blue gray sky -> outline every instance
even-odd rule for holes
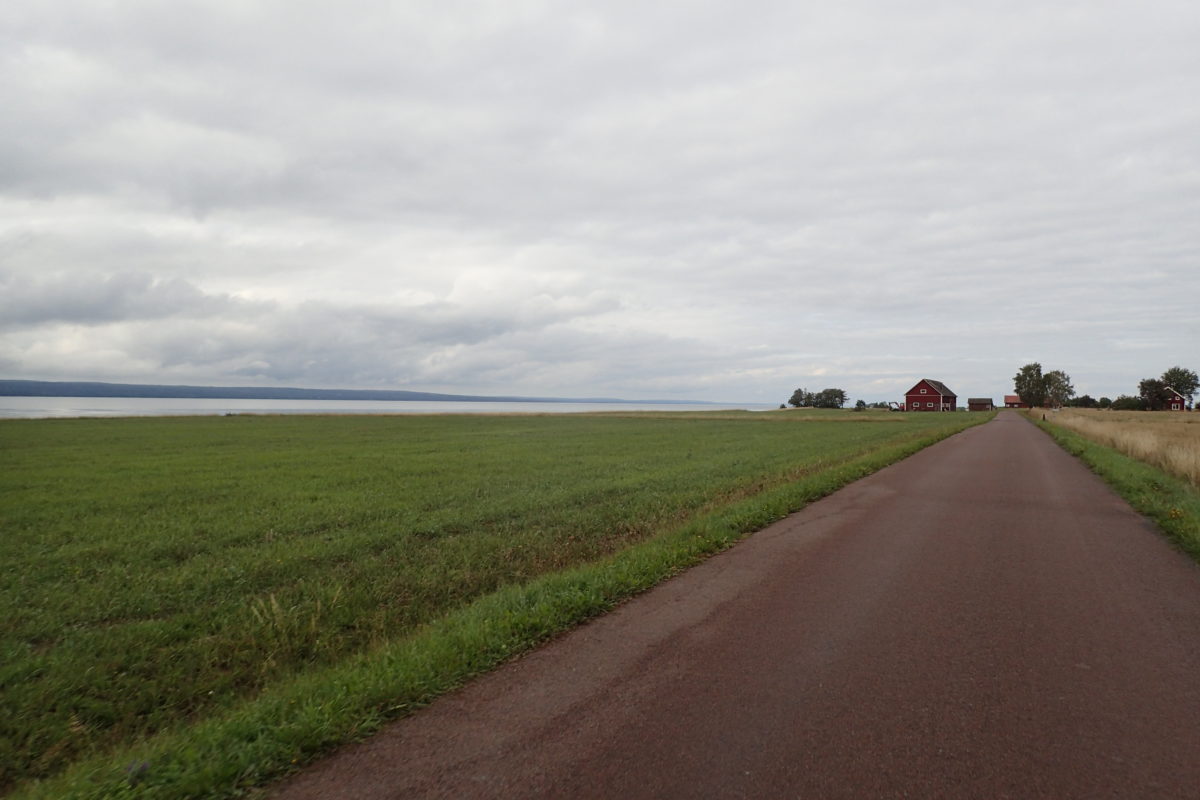
[[[922,376],[943,380],[962,397],[1010,393],[1017,368],[1032,360],[1070,373],[1079,392],[1114,396],[1176,364],[1200,369],[1200,46],[1200,3],[1163,1],[751,2],[328,2],[7,0],[0,13],[0,377],[41,379],[407,389],[469,393],[783,402],[795,388],[843,387],[854,399],[893,400]]]

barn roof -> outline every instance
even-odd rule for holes
[[[938,394],[947,397],[958,397],[954,392],[950,391],[949,387],[940,380],[935,380],[931,378],[923,378],[918,380],[916,385],[906,392],[906,395],[911,395],[912,390],[923,384],[930,384]]]
[[[990,398],[969,398],[968,401],[969,404],[977,404],[984,403],[991,404],[994,400]]]
[[[923,379],[944,395],[957,397],[957,395],[953,392],[942,382],[930,379]]]

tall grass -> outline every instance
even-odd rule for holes
[[[1153,520],[1167,536],[1194,559],[1200,563],[1200,491],[1193,482],[1172,475],[1145,460],[1128,455],[1059,423],[1063,415],[1053,415],[1046,421],[1040,421],[1041,411],[1029,412],[1029,416],[1065,449],[1085,463],[1138,511]],[[1141,415],[1147,412],[1131,412]],[[1181,419],[1174,424],[1186,422]]]
[[[1054,414],[1051,422],[1074,431],[1098,443],[1155,466],[1200,488],[1200,414],[1173,412],[1119,412],[1079,409],[1064,409]]]

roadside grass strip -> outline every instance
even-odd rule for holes
[[[408,635],[390,638],[326,664],[285,674],[251,695],[217,705],[208,713],[185,718],[125,743],[83,753],[54,775],[13,785],[13,798],[237,798],[310,762],[339,745],[363,738],[388,721],[410,713],[450,690],[615,605],[818,498],[994,415],[963,414],[936,426],[921,427],[845,457],[816,460],[784,482],[766,480],[722,495],[689,518],[662,518],[657,532],[586,563],[499,587],[419,625]],[[276,614],[269,600],[258,605],[256,614],[269,620]]]
[[[1080,459],[1140,513],[1153,520],[1173,542],[1200,563],[1200,492],[1186,480],[1171,475],[1152,465],[1094,441],[1079,433],[1048,421],[1040,421],[1031,417],[1032,421],[1049,434],[1063,449]]]
[[[1062,409],[1054,413],[1051,420],[1055,425],[1075,431],[1090,440],[1152,465],[1174,476],[1191,482],[1192,486],[1200,490],[1200,415],[1192,413],[1133,411],[1127,412],[1087,409]]]

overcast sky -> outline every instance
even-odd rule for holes
[[[1200,370],[1200,5],[1193,0],[720,2],[530,1],[252,2],[248,0],[5,0],[0,14],[0,378],[408,389],[470,393],[784,402],[795,388],[843,387],[853,399],[896,399],[922,376],[942,380],[961,396],[1002,397],[1022,363],[1066,370],[1080,393],[1115,396],[1177,364]]]

